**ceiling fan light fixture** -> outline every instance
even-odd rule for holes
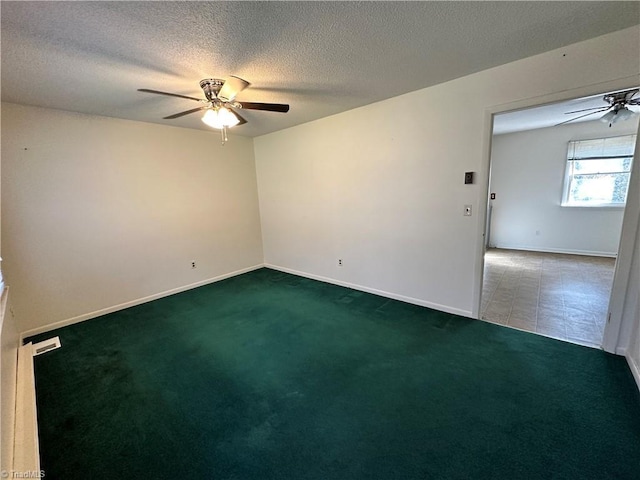
[[[617,111],[614,110],[610,110],[601,117],[600,120],[602,122],[610,125],[610,126],[618,120],[617,115]]]
[[[203,123],[213,128],[220,129],[232,127],[238,124],[240,121],[236,115],[225,107],[220,107],[216,109],[208,109],[202,118]]]
[[[635,116],[637,112],[634,112],[629,109],[626,106],[620,109],[619,109],[616,115],[616,121],[625,121]]]
[[[223,146],[227,140],[227,129],[239,125],[247,123],[246,119],[233,109],[239,109],[258,110],[285,113],[289,111],[289,104],[283,104],[252,102],[245,102],[241,103],[234,100],[237,94],[250,85],[247,81],[238,77],[232,76],[226,80],[209,78],[201,80],[200,85],[207,100],[179,94],[148,89],[137,89],[143,92],[187,99],[201,103],[199,107],[194,108],[164,117],[165,121],[174,119],[205,110],[205,113],[201,119],[207,126],[220,130]]]

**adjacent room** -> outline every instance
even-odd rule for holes
[[[609,302],[620,238],[638,127],[638,115],[628,114],[638,107],[626,105],[638,88],[634,88],[611,96],[606,93],[495,115],[494,121],[487,221],[485,263],[481,315],[482,319],[580,344],[601,347],[609,309]]]
[[[1,2],[1,241],[0,471],[9,478],[94,479],[155,478],[277,479],[636,478],[640,456],[640,169],[632,167],[637,148],[640,73],[640,3],[629,2],[5,2]],[[580,173],[572,171],[595,140],[609,143],[625,137],[624,157],[625,205],[594,207],[561,205],[586,199]],[[562,104],[562,113],[595,107],[598,116],[617,116],[610,127],[599,120],[514,129],[513,115]],[[571,295],[544,290],[549,282],[585,281]],[[525,289],[536,296],[533,314],[516,305]],[[573,258],[589,259],[585,269],[574,267]]]

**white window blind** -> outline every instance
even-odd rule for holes
[[[588,140],[570,141],[568,145],[567,162],[562,206],[585,206],[589,207],[608,206],[625,206],[636,139],[636,135],[621,136]]]

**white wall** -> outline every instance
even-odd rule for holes
[[[567,155],[567,145],[569,141],[633,134],[637,131],[637,120],[615,124],[611,127],[599,121],[579,123],[493,136],[490,192],[496,193],[496,199],[491,202],[493,206],[489,245],[504,248],[540,251],[615,256],[617,252],[624,210],[620,208],[561,207]]]
[[[262,264],[263,259],[252,139],[232,136],[223,148],[218,132],[207,132],[9,104],[2,104],[2,252],[5,280],[11,287],[13,307],[19,320],[19,330],[43,329],[56,323],[89,317],[109,309]],[[197,269],[191,269],[191,261],[196,261]]]
[[[624,307],[624,324],[629,325],[632,330],[629,341],[629,345],[626,352],[626,356],[639,388],[640,388],[640,228],[637,233],[635,247],[631,269],[631,275],[627,296]],[[623,330],[622,337],[626,336]]]
[[[604,345],[609,347],[607,350],[625,354],[639,388],[640,388],[640,169],[634,168],[631,175],[628,201],[620,244],[620,255],[617,261],[618,268],[614,277],[612,301],[612,320],[616,321],[620,317],[621,328],[617,339],[610,335],[605,335]],[[640,142],[636,142],[635,158],[640,158]],[[617,288],[617,284],[624,284],[627,279],[627,284],[626,292],[621,288]],[[640,138],[640,125],[637,133]]]
[[[638,83],[640,29],[634,27],[371,105],[254,139],[255,146],[265,262],[278,268],[378,292],[469,316],[477,307],[481,236],[484,218],[478,212],[485,197],[488,168],[485,162],[491,112],[500,111],[500,105],[530,102],[566,91],[597,93],[602,84],[628,86]],[[464,171],[478,171],[476,185],[463,185]],[[463,205],[472,204],[476,215],[463,217]],[[344,266],[338,268],[336,259],[343,258]]]

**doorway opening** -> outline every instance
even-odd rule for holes
[[[633,155],[638,127],[638,106],[625,103],[625,113],[612,123],[607,98],[611,91],[599,94],[532,108],[494,115],[491,149],[489,191],[485,237],[484,267],[479,318],[486,321],[597,348],[601,347],[607,319],[625,206],[624,181],[628,182],[633,163]],[[626,141],[632,145],[616,151],[613,144]],[[637,91],[628,98],[640,96]]]

